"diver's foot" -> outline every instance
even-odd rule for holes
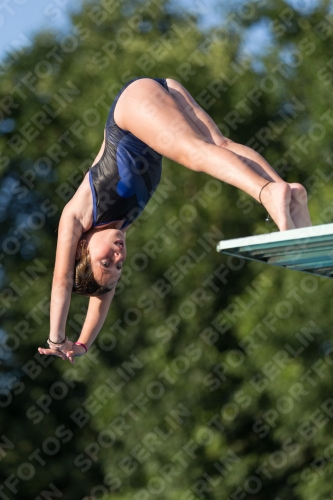
[[[290,209],[292,194],[292,189],[288,183],[282,182],[272,182],[265,186],[261,193],[261,201],[271,217],[281,231],[292,229],[296,227],[291,216]]]
[[[289,185],[292,191],[290,207],[290,215],[294,223],[296,228],[307,227],[312,225],[312,224],[308,208],[307,193],[305,187],[298,183],[290,183]]]

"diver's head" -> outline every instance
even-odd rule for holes
[[[75,293],[90,296],[100,296],[112,290],[116,285],[122,273],[122,265],[126,258],[126,240],[125,233],[118,229],[109,228],[107,229],[99,229],[93,228],[83,235],[78,244],[76,255],[75,273],[73,291]]]

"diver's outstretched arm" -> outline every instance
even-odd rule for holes
[[[40,354],[53,355],[66,359],[65,353],[72,347],[71,341],[65,341],[66,335],[66,323],[70,302],[73,285],[75,260],[77,245],[82,233],[82,226],[78,218],[76,217],[71,204],[67,204],[62,213],[59,224],[55,266],[52,285],[50,315],[50,324],[49,341],[53,342],[50,349],[40,348],[38,350]]]
[[[90,297],[88,309],[84,324],[80,336],[77,341],[77,342],[85,345],[87,350],[93,343],[101,329],[105,321],[110,306],[115,293],[115,288],[112,291],[104,295],[97,297]],[[85,349],[81,346],[74,345],[72,350],[66,353],[66,356],[73,364],[75,355],[81,355],[86,353]]]
[[[56,343],[62,342],[65,338],[66,323],[70,302],[73,285],[75,263],[75,259],[78,242],[82,234],[82,225],[73,212],[70,205],[66,205],[61,216],[58,231],[58,236],[55,265],[52,285],[50,317],[50,332],[49,339]]]
[[[74,363],[74,357],[84,355],[92,344],[100,331],[103,325],[113,298],[115,293],[115,289],[110,292],[100,297],[90,297],[88,309],[84,324],[79,338],[75,344],[70,341],[67,341],[62,344],[56,345],[52,345],[50,349],[38,348],[40,354],[53,355],[60,357],[64,360],[68,359],[72,363]]]

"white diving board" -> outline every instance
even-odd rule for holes
[[[242,238],[220,241],[217,245],[217,252],[265,263],[276,266],[292,269],[330,278],[333,278],[333,224],[321,225],[279,232],[276,232]]]

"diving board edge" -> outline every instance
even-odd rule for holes
[[[320,225],[297,229],[292,229],[292,230],[267,233],[259,235],[227,240],[221,240],[217,245],[217,251],[219,252],[224,249],[256,245],[275,243],[298,244],[304,244],[304,240],[309,243],[313,239],[332,236],[333,240],[333,223],[331,224]]]
[[[321,277],[333,278],[333,224],[320,225],[280,232],[267,233],[255,236],[220,241],[217,245],[217,251],[231,256],[268,264],[277,267],[300,271]]]

